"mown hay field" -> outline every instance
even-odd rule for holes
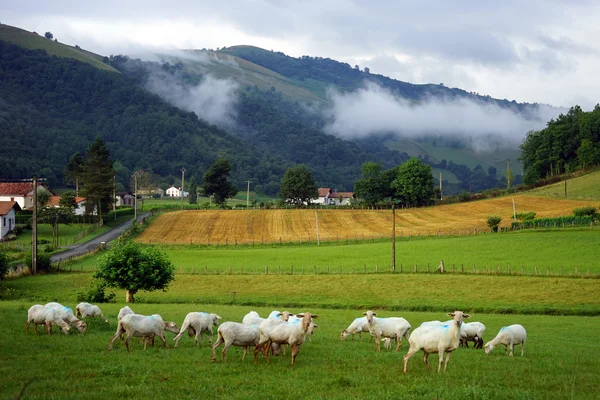
[[[149,227],[139,236],[138,241],[142,243],[189,244],[231,244],[283,242],[316,241],[317,221],[320,240],[329,241],[363,238],[367,239],[389,236],[392,230],[391,220],[392,214],[390,210],[347,210],[325,209],[320,210],[212,210],[171,212],[158,216]],[[502,197],[488,200],[424,208],[404,209],[397,210],[396,219],[396,232],[397,236],[443,234],[464,234],[475,231],[484,232],[488,230],[485,220],[488,215],[495,214],[504,217],[502,226],[509,226],[513,212],[512,197]],[[517,212],[535,211],[538,217],[551,217],[571,214],[573,209],[588,204],[598,206],[593,202],[566,200],[559,200],[535,196],[514,196]]]

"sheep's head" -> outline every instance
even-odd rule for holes
[[[164,329],[173,333],[178,334],[180,330],[175,322],[171,321],[172,322],[164,322]]]
[[[311,322],[307,331],[307,333],[309,336],[313,336],[314,334],[315,329],[319,326]]]
[[[219,320],[222,319],[219,315],[215,314],[211,314],[212,320],[213,320],[213,324],[214,326],[218,326],[219,324]]]
[[[372,324],[374,320],[374,318],[377,314],[374,312],[370,310],[367,311],[362,314],[365,315],[369,324]]]
[[[85,333],[87,329],[87,326],[85,322],[80,320],[78,320],[78,321],[74,323],[74,325],[81,333]]]
[[[65,335],[68,335],[69,332],[71,327],[70,326],[68,323],[64,322],[61,324],[60,325]]]
[[[309,331],[310,326],[312,323],[312,319],[314,319],[318,318],[318,315],[311,314],[310,312],[306,312],[304,313],[298,314],[295,316],[301,319],[302,319],[302,327],[305,332]]]
[[[456,311],[452,313],[447,313],[447,316],[453,317],[453,321],[456,325],[456,326],[460,328],[460,327],[463,323],[463,319],[470,318],[470,314],[465,314],[461,311]]]
[[[488,354],[493,350],[495,346],[490,342],[489,342],[484,345],[485,353]]]
[[[277,314],[277,318],[278,317],[282,320],[286,322],[289,320],[290,315],[292,315],[293,314],[287,311],[285,311]]]
[[[350,334],[347,330],[344,329],[341,333],[341,340],[345,340]]]

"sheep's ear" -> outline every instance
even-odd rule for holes
[[[313,324],[314,328],[318,328],[319,326],[315,324]]]
[[[303,312],[302,314],[296,314],[296,317],[301,318],[305,317],[304,316]]]
[[[216,315],[217,319],[219,319],[219,320],[223,318],[218,315]]]
[[[313,315],[315,314],[311,315],[311,316],[313,319],[318,318],[320,317],[317,315]]]
[[[372,315],[375,316],[378,314],[374,312],[373,311]]]
[[[455,315],[455,313],[448,313],[445,315],[452,317],[456,316]]]
[[[276,315],[279,317],[280,317],[284,314],[280,312]]]
[[[463,318],[469,318],[472,317],[468,314],[463,314]]]
[[[366,317],[367,313],[368,312],[363,312],[363,316],[364,314]]]

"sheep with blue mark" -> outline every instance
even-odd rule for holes
[[[485,332],[486,328],[484,324],[479,322],[472,322],[470,323],[463,323],[461,327],[461,331],[460,346],[469,348],[468,343],[470,341],[474,342],[476,350],[483,348],[483,333]]]
[[[404,373],[406,373],[408,361],[419,349],[424,351],[423,362],[429,367],[428,357],[430,353],[439,353],[439,360],[438,371],[439,373],[444,362],[444,354],[446,355],[444,369],[446,372],[451,353],[459,347],[460,333],[463,320],[471,316],[460,311],[446,314],[454,318],[450,323],[446,323],[439,325],[436,323],[423,325],[414,330],[409,339],[410,349],[404,357]]]
[[[521,351],[521,356],[524,356],[524,349],[527,338],[526,329],[521,325],[516,324],[505,327],[502,327],[496,337],[487,343],[485,345],[485,353],[488,354],[499,344],[505,345],[505,354],[510,349],[509,356],[513,357],[514,346],[519,344],[522,346]]]
[[[58,316],[73,327],[77,328],[81,333],[86,333],[87,326],[85,322],[78,319],[75,315],[70,307],[61,304],[56,302],[52,302],[45,304],[45,306],[53,309],[57,312]]]
[[[187,314],[181,327],[181,329],[177,336],[174,339],[176,348],[184,332],[187,330],[189,337],[195,336],[194,343],[198,346],[198,337],[203,345],[203,332],[210,332],[210,339],[209,344],[213,344],[213,326],[218,326],[221,318],[219,315],[212,313],[211,314],[204,312],[192,312]]]
[[[402,345],[402,337],[405,337],[408,341],[411,328],[410,323],[405,319],[400,317],[378,318],[375,316],[378,314],[370,310],[363,313],[366,317],[368,324],[370,334],[376,338],[376,350],[380,353],[380,347],[381,339],[384,338],[396,339],[397,343],[395,350],[397,352]]]
[[[369,332],[368,322],[366,316],[361,318],[355,318],[351,324],[345,329],[341,333],[341,340],[345,340],[349,335],[352,335],[352,340],[354,340],[354,335],[358,333],[360,341],[362,338],[362,332]],[[372,340],[373,336],[370,336],[370,340]]]
[[[104,315],[99,307],[86,302],[80,302],[76,307],[76,316],[80,316],[83,320],[87,317],[98,317],[104,320],[108,325],[109,321]]]
[[[66,336],[70,329],[70,325],[62,319],[54,309],[40,305],[35,305],[29,308],[26,326],[26,334],[31,323],[34,323],[34,330],[37,335],[38,325],[44,325],[44,329],[46,333],[51,334],[53,325],[59,326],[63,331]]]

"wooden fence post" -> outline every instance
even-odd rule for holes
[[[366,264],[364,264],[363,274],[364,272],[366,275]]]
[[[293,263],[291,266],[290,274],[293,275]]]
[[[498,263],[497,268],[497,274],[500,274],[500,266]]]
[[[268,275],[268,265],[266,265],[265,268],[265,275]]]
[[[428,262],[427,265],[427,273],[430,273],[430,266]]]
[[[509,263],[508,266],[508,275],[511,275],[511,267]]]
[[[230,264],[229,269],[229,273],[231,276],[232,272],[232,268]]]
[[[461,272],[464,273],[464,264],[461,264]]]
[[[538,268],[536,264],[534,267],[535,274],[537,277],[538,273]]]
[[[378,272],[378,264],[376,264],[375,271],[376,275]]]
[[[414,273],[418,272],[417,271],[417,265],[415,262],[414,267]]]
[[[314,274],[316,275],[317,274],[316,265],[314,265]]]
[[[521,270],[521,275],[524,275],[524,265],[522,265]]]
[[[278,274],[281,275],[281,268],[279,264],[278,267]]]

